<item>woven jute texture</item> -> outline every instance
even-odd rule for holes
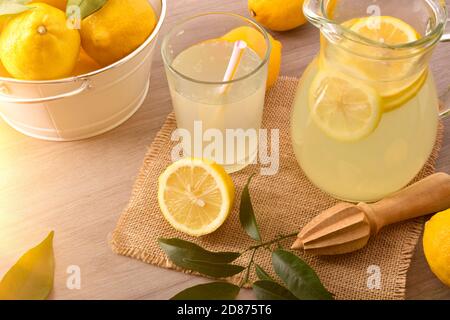
[[[113,233],[111,243],[113,251],[122,255],[132,257],[157,266],[181,270],[172,264],[158,246],[157,241],[159,237],[169,238],[176,237],[192,241],[210,250],[219,251],[242,251],[255,244],[241,229],[238,217],[238,208],[242,189],[249,175],[259,171],[258,165],[253,165],[231,176],[236,186],[236,198],[234,210],[222,227],[212,234],[201,238],[192,238],[174,230],[163,218],[157,202],[157,186],[158,176],[171,162],[170,154],[173,144],[170,137],[176,126],[174,115],[170,114],[161,130],[157,135],[146,156],[133,190],[130,202],[121,216]],[[312,185],[300,169],[292,150],[289,131],[291,105],[296,91],[298,79],[283,77],[267,95],[263,127],[270,129],[280,129],[280,169],[278,174],[271,176],[258,175],[253,179],[250,190],[263,240],[268,241],[280,236],[296,232],[321,211],[332,206],[338,202]],[[423,227],[424,219],[417,219],[388,227],[370,241],[366,248],[357,252],[340,256],[324,257],[315,257],[299,252],[298,254],[314,268],[328,290],[334,294],[337,299],[404,299],[405,294],[406,276],[414,250]],[[442,133],[442,127],[438,135],[438,142],[431,157],[416,179],[420,179],[434,172],[434,164],[438,154]],[[369,289],[367,285],[372,266],[379,266],[381,274],[381,288]],[[266,270],[272,270],[270,252],[264,249],[258,251],[254,260]],[[240,257],[235,263],[246,266],[250,258],[248,253]],[[227,279],[238,285],[243,274]],[[283,246],[289,247],[293,239],[282,242]],[[249,280],[255,280],[253,269]]]

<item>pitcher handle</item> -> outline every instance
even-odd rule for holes
[[[450,116],[450,86],[448,86],[447,90],[444,94],[440,99],[442,102],[440,113],[440,117],[443,118]],[[443,36],[442,36],[440,41],[442,42],[446,42],[450,41],[450,16],[447,20],[446,28],[445,28]],[[448,1],[445,1],[447,7],[450,7]]]
[[[450,85],[447,89],[447,91],[440,99],[442,102],[440,113],[439,113],[441,118],[445,118],[449,116],[450,116]]]
[[[442,36],[440,41],[442,42],[446,42],[450,41],[450,18],[447,19],[446,30],[445,28],[444,32],[443,36]]]

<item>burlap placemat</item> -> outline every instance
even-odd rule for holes
[[[170,164],[170,153],[172,146],[170,136],[176,125],[174,115],[170,114],[146,155],[133,190],[131,200],[119,220],[111,241],[113,251],[119,254],[135,258],[154,265],[181,270],[172,264],[158,246],[157,241],[159,237],[177,237],[195,242],[208,249],[218,251],[241,251],[255,244],[241,229],[238,217],[239,196],[249,175],[259,170],[253,165],[238,173],[232,174],[237,196],[234,210],[223,226],[213,234],[198,239],[187,236],[174,230],[163,218],[157,202],[157,182],[159,174]],[[313,186],[302,172],[293,153],[290,140],[289,129],[291,105],[296,91],[298,80],[294,78],[282,77],[267,96],[264,117],[264,128],[280,128],[280,172],[273,176],[256,176],[252,183],[250,192],[263,238],[267,241],[283,235],[298,231],[319,212],[334,205],[337,201]],[[424,219],[417,219],[386,228],[362,250],[351,254],[329,257],[314,257],[299,253],[316,271],[328,290],[334,293],[337,299],[404,299],[405,294],[406,276],[414,249],[422,230]],[[443,131],[441,127],[436,145],[431,157],[416,179],[420,179],[434,172],[434,164],[438,154]],[[378,266],[381,272],[381,289],[369,289],[367,283],[369,275],[368,268],[373,265]],[[255,258],[257,263],[267,270],[272,270],[270,254],[267,250],[259,250]],[[235,262],[241,265],[246,265],[251,257],[245,253]],[[242,274],[228,280],[237,284],[241,281]],[[252,272],[250,279],[255,281],[255,276]],[[292,241],[286,241],[287,248]]]

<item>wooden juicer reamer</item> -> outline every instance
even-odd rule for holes
[[[445,210],[450,208],[450,176],[445,173],[436,173],[378,202],[370,204],[364,203],[355,204],[345,203],[340,203],[333,207],[324,211],[310,221],[299,233],[297,239],[291,247],[293,249],[302,249],[307,252],[317,255],[332,255],[348,253],[361,249],[366,245],[370,237],[378,233],[381,228],[391,224]]]

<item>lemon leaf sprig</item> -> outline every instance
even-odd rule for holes
[[[73,18],[74,14],[78,13],[79,12],[81,20],[89,16],[99,10],[105,5],[108,0],[69,0],[67,4],[66,10],[66,14],[69,18]],[[79,8],[79,10],[75,10],[75,8]]]
[[[5,16],[18,14],[28,10],[32,8],[31,6],[27,6],[27,4],[31,1],[29,0],[0,0],[0,16]]]

